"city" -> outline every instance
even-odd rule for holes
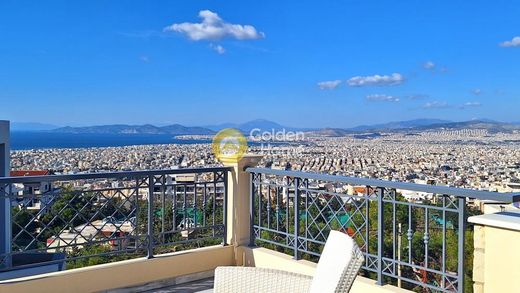
[[[351,137],[316,137],[306,136],[304,140],[290,142],[286,145],[272,145],[267,141],[250,146],[250,152],[265,155],[260,165],[278,169],[326,173],[340,175],[448,186],[500,192],[520,192],[520,150],[514,141],[520,141],[520,134],[490,134],[477,132],[468,134],[434,133],[424,133],[412,136],[404,134],[389,134],[379,138],[361,139]],[[44,170],[59,174],[140,170],[157,170],[221,165],[212,153],[210,144],[195,144],[185,145],[173,144],[171,145],[150,145],[119,147],[75,149],[46,149],[13,151],[11,159],[11,170]]]
[[[520,5],[515,1],[321,1],[147,1],[6,1],[0,1],[0,293],[52,292],[159,293],[336,293],[517,293],[520,276],[520,88]]]
[[[473,263],[478,260],[471,250],[461,250],[463,246],[470,245],[474,237],[473,225],[463,229],[459,224],[468,217],[504,211],[517,212],[515,196],[520,194],[520,151],[517,146],[520,134],[467,129],[458,130],[430,131],[405,130],[335,136],[317,131],[285,135],[249,136],[248,156],[253,156],[256,168],[250,169],[252,189],[251,202],[259,211],[251,216],[255,245],[312,262],[319,260],[320,244],[326,242],[323,227],[344,232],[358,242],[367,260],[362,276],[379,279],[381,271],[374,267],[380,254],[369,243],[377,242],[376,235],[392,238],[390,231],[378,223],[378,231],[370,228],[379,217],[375,212],[386,202],[393,205],[394,218],[383,226],[392,226],[394,237],[398,226],[400,240],[407,242],[409,254],[407,267],[401,258],[395,260],[395,247],[391,275],[399,278],[386,281],[401,288],[417,289],[423,286],[442,287],[455,292],[460,290],[462,283],[467,291],[476,280],[464,263]],[[51,261],[36,260],[43,272],[69,270],[137,258],[172,253],[226,243],[226,205],[230,183],[226,181],[230,165],[216,153],[214,143],[140,145],[119,147],[63,148],[16,150],[10,152],[11,184],[4,186],[12,207],[12,249],[23,251],[37,251],[56,259]],[[296,237],[309,242],[293,251],[287,245],[291,236],[288,211],[299,206],[296,202],[299,192],[304,202],[300,215]],[[212,136],[183,135],[176,138],[206,141]],[[465,194],[456,205],[450,192]],[[10,271],[11,276],[23,276],[23,270]],[[435,249],[427,247],[441,241],[444,245]],[[25,254],[13,254],[11,262],[20,262],[14,256]],[[138,211],[148,209],[148,217]],[[299,185],[301,179],[305,184],[301,191]],[[246,130],[237,134],[245,138]],[[422,257],[425,262],[414,263]],[[449,216],[447,211],[459,213]],[[448,249],[448,244],[459,250]]]

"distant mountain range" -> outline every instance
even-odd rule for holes
[[[436,119],[414,119],[416,120],[400,121],[396,121],[383,124],[367,125],[363,125],[347,129],[353,131],[361,131],[380,130],[405,129],[432,125],[436,124],[451,123],[452,121]]]
[[[337,128],[324,128],[322,129],[312,130],[307,132],[309,135],[314,136],[312,135],[321,136],[338,137],[352,134],[357,133],[354,131],[345,129]]]
[[[324,128],[318,129],[291,127],[284,126],[275,122],[263,119],[259,119],[239,124],[229,123],[201,127],[193,126],[185,126],[178,124],[163,126],[156,126],[148,124],[142,125],[127,125],[123,124],[80,127],[62,127],[58,128],[52,125],[35,123],[12,123],[12,131],[49,131],[61,133],[90,134],[157,134],[180,135],[211,135],[224,128],[235,128],[240,130],[247,134],[253,129],[257,128],[263,131],[269,131],[273,130],[278,131],[284,129],[287,131],[304,131],[311,135],[330,136],[343,136],[353,134],[380,133],[405,132],[416,132],[436,130],[483,129],[492,132],[503,132],[507,133],[520,130],[520,123],[508,123],[500,122],[484,119],[461,122],[455,122],[446,120],[434,119],[419,119],[404,121],[398,121],[381,124],[367,125],[363,125],[351,128]]]
[[[208,135],[216,133],[212,130],[201,127],[189,127],[177,124],[159,127],[149,124],[144,125],[107,125],[83,127],[63,127],[52,130],[52,132],[68,133],[85,134],[83,133],[94,134],[158,134],[181,135]]]
[[[191,127],[178,124],[163,126],[156,126],[148,124],[144,125],[127,125],[123,124],[80,127],[64,127],[50,130],[53,132],[70,133],[74,133],[78,134],[82,133],[97,134],[159,134],[182,135],[210,135],[215,133],[220,130],[227,128],[236,128],[248,134],[252,129],[259,129],[262,131],[270,131],[273,129],[276,131],[284,129],[287,131],[295,131],[299,130],[304,131],[309,129],[290,127],[284,126],[272,121],[262,119],[259,119],[239,124],[229,123],[199,127]]]
[[[327,128],[309,132],[312,134],[326,136],[342,136],[351,134],[370,133],[408,133],[428,131],[456,130],[469,129],[477,130],[479,129],[486,130],[491,133],[510,133],[514,131],[520,131],[520,124],[500,122],[485,119],[479,120],[474,120],[462,122],[454,122],[442,120],[428,119],[417,119],[419,120],[414,120],[398,122],[392,122],[384,124],[360,126],[348,129]]]
[[[303,128],[284,126],[278,123],[271,121],[263,119],[258,119],[250,121],[243,123],[238,124],[236,123],[227,123],[215,125],[209,125],[203,127],[216,131],[226,128],[235,128],[247,133],[254,129],[259,129],[262,131],[271,131],[273,128],[275,131],[284,129],[287,131],[305,131],[312,130],[309,128]]]
[[[450,130],[473,129],[481,129],[486,130],[491,133],[503,132],[504,133],[509,133],[513,131],[520,131],[520,126],[519,124],[500,122],[489,120],[470,120],[472,121],[460,122],[438,123],[436,124],[420,126],[413,128],[413,130],[421,131],[428,130]]]

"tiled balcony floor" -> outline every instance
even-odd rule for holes
[[[106,291],[108,293],[127,293],[142,292],[171,293],[173,292],[178,293],[191,293],[200,292],[209,293],[213,292],[213,278],[208,278],[199,280],[182,284],[175,284],[175,281],[171,280],[166,280],[155,282],[140,286],[125,288],[118,289]]]

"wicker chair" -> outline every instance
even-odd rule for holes
[[[243,292],[265,292],[290,293],[303,292],[320,293],[349,292],[352,285],[364,260],[364,256],[352,238],[340,232],[335,231],[331,231],[328,238],[316,269],[314,277],[283,271],[272,269],[249,267],[218,267],[215,271],[215,280],[214,293]]]

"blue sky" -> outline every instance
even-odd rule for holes
[[[419,118],[440,118],[460,121],[484,117],[504,121],[520,121],[520,37],[520,4],[513,1],[200,1],[28,1],[1,0],[0,7],[0,118],[20,122],[34,121],[62,125],[134,123],[202,125],[245,121],[257,118],[273,120],[285,125],[307,127],[347,127],[362,124]]]

